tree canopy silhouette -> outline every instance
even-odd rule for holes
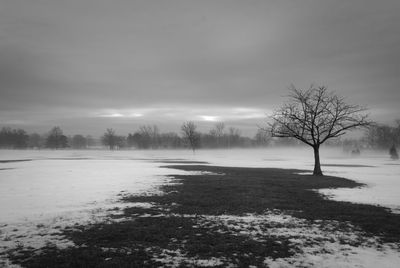
[[[67,138],[63,133],[62,129],[58,126],[54,127],[50,130],[48,135],[46,139],[46,147],[54,149],[64,148],[68,147],[68,142]]]
[[[315,161],[313,175],[323,175],[321,169],[319,151],[320,145],[332,138],[340,137],[345,134],[347,130],[368,126],[372,123],[369,119],[367,114],[365,114],[366,108],[361,106],[347,103],[344,97],[339,96],[329,91],[324,86],[318,87],[311,86],[308,90],[297,89],[293,85],[290,89],[289,101],[283,105],[273,113],[272,118],[273,122],[269,125],[272,137],[292,137],[297,139],[313,148]]]
[[[194,154],[195,153],[195,149],[199,147],[200,137],[199,133],[196,130],[197,127],[194,122],[190,121],[189,121],[182,124],[181,129],[185,140],[192,150]]]
[[[114,149],[117,144],[117,136],[114,129],[110,128],[107,128],[105,133],[103,135],[101,139],[103,144],[106,146],[108,146],[110,150],[114,150]]]

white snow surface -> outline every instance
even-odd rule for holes
[[[164,164],[156,161],[168,160],[205,161],[212,165],[246,167],[266,167],[299,169],[309,173],[313,167],[313,159],[312,150],[308,148],[298,149],[294,148],[278,149],[265,148],[265,149],[200,150],[193,154],[188,150],[111,151],[93,150],[82,151],[66,150],[0,150],[0,265],[7,265],[7,260],[1,261],[1,252],[19,245],[40,247],[47,243],[56,243],[60,246],[68,246],[70,242],[60,240],[56,241],[57,237],[49,234],[57,233],[57,229],[78,222],[91,222],[103,219],[106,209],[123,206],[118,200],[120,194],[158,193],[157,186],[170,182],[170,174],[190,174],[183,171],[160,167],[174,163]],[[329,198],[361,203],[376,204],[391,208],[395,212],[400,212],[400,161],[394,161],[390,159],[387,152],[362,151],[361,156],[353,157],[339,150],[321,148],[321,156],[322,168],[325,174],[343,177],[367,184],[367,187],[352,189],[325,189],[319,191]],[[266,264],[276,267],[337,267],[338,262],[343,267],[351,267],[355,263],[361,267],[398,267],[400,260],[399,251],[385,251],[369,248],[360,247],[349,249],[350,254],[339,256],[332,253],[338,245],[326,245],[333,248],[331,253],[325,254],[319,253],[316,257],[305,252],[300,262],[293,259],[277,260],[266,260]],[[218,260],[204,260],[205,266]],[[7,161],[9,160],[31,160],[29,161]]]
[[[97,203],[110,199],[115,199],[116,195],[122,191],[126,191],[130,193],[140,193],[144,191],[154,191],[154,186],[164,183],[168,174],[186,174],[182,171],[160,168],[164,164],[152,162],[151,160],[183,160],[204,161],[213,165],[247,167],[262,167],[291,168],[311,171],[313,167],[313,159],[312,150],[307,148],[293,149],[266,148],[262,149],[198,150],[194,155],[188,150],[113,151],[91,150],[84,151],[62,150],[0,150],[0,160],[17,160],[32,159],[32,161],[0,163],[0,222],[7,222],[34,215],[39,216],[85,208],[100,207]],[[386,152],[364,152],[358,157],[353,157],[338,150],[321,148],[321,156],[322,168],[325,174],[343,177],[367,184],[367,187],[352,189],[329,189],[320,191],[331,198],[354,202],[382,205],[396,210],[400,209],[400,161],[392,161]]]
[[[123,191],[131,194],[156,191],[156,186],[168,182],[167,175],[172,173],[179,174],[186,174],[182,171],[174,171],[164,168],[159,168],[160,164],[149,161],[132,159],[129,152],[117,152],[89,151],[85,152],[65,151],[0,151],[0,160],[32,159],[32,161],[11,162],[1,163],[0,178],[0,223],[58,215],[85,209],[91,209],[105,206],[105,203],[109,204]]]

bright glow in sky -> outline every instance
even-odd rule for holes
[[[90,116],[110,118],[116,117],[127,118],[134,118],[143,117],[153,119],[159,118],[166,119],[179,119],[190,120],[196,117],[198,120],[215,122],[225,120],[230,121],[240,119],[252,119],[265,118],[266,116],[265,110],[252,108],[219,108],[211,107],[213,108],[189,107],[172,108],[164,107],[159,107],[155,108],[133,109],[107,109],[95,112]]]
[[[201,118],[199,119],[206,121],[216,122],[219,121],[219,117],[218,116],[202,115],[198,117]]]

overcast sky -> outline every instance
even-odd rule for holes
[[[0,125],[18,126],[31,131],[46,132],[51,126],[60,125],[68,135],[78,133],[99,135],[107,128],[112,127],[122,134],[132,132],[141,124],[158,124],[162,131],[177,130],[184,120],[194,120],[205,130],[218,121],[241,128],[247,133],[254,132],[268,114],[283,102],[289,86],[293,84],[300,88],[308,88],[310,84],[323,85],[348,98],[349,102],[369,106],[372,118],[381,122],[389,123],[400,116],[400,0],[334,0],[328,1],[314,0],[288,1],[180,0],[145,0],[141,1],[127,0],[0,0]]]

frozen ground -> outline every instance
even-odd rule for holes
[[[48,234],[56,234],[59,228],[78,222],[91,222],[102,219],[105,209],[122,205],[117,202],[118,194],[131,193],[156,192],[156,186],[169,181],[168,174],[182,174],[182,171],[160,168],[161,164],[152,160],[182,160],[205,161],[213,165],[253,167],[270,167],[304,169],[311,171],[313,167],[312,149],[270,149],[254,150],[200,150],[194,155],[188,150],[166,151],[74,151],[70,150],[60,151],[42,150],[38,151],[0,150],[0,252],[19,245],[39,247],[46,243],[56,243],[60,245],[68,246],[68,241],[56,241],[57,237]],[[328,189],[320,191],[331,198],[356,202],[377,204],[391,208],[395,211],[400,211],[400,161],[391,161],[386,153],[363,152],[360,157],[352,157],[339,151],[321,149],[323,171],[327,174],[344,177],[368,184],[368,187],[357,189]],[[390,260],[387,267],[397,267],[390,265],[399,261],[398,253],[386,254],[361,248],[353,251],[358,253],[351,258],[386,258]],[[282,265],[291,260],[281,260]],[[314,264],[322,261],[315,259]],[[366,264],[359,267],[371,267]]]

